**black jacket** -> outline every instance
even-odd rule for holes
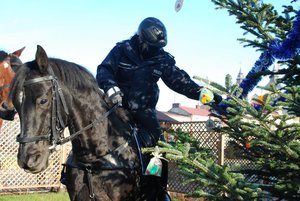
[[[137,110],[149,108],[155,108],[159,95],[159,89],[157,83],[160,77],[166,85],[171,89],[176,92],[186,96],[192,99],[198,100],[200,92],[199,91],[200,87],[194,82],[186,72],[175,66],[175,61],[173,56],[161,49],[158,55],[144,60],[140,58],[138,47],[137,36],[135,35],[130,40],[126,40],[117,44],[110,52],[104,60],[98,67],[96,77],[99,87],[106,92],[113,86],[118,86],[124,94],[123,99],[123,105],[129,109],[133,110]]]

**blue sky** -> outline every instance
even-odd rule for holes
[[[242,36],[243,32],[235,22],[235,18],[231,16],[224,10],[215,10],[215,6],[210,0],[185,0],[182,9],[177,13],[174,8],[176,0],[53,0],[49,1],[27,0],[1,1],[1,14],[0,49],[11,52],[24,46],[27,46],[20,59],[25,62],[34,59],[37,44],[41,45],[50,57],[60,58],[80,64],[87,68],[95,75],[97,67],[117,42],[129,38],[135,33],[140,22],[145,18],[150,16],[159,18],[166,26],[168,33],[168,44],[165,49],[175,57],[178,66],[186,71],[191,77],[197,75],[224,84],[226,74],[231,74],[235,80],[240,69],[246,75],[260,55],[253,48],[245,48],[236,39]],[[194,107],[198,102],[189,99],[170,90],[160,80],[159,85],[161,91],[157,109],[163,111],[169,110],[174,102],[179,102],[183,105]],[[270,0],[266,1],[273,4],[277,10],[281,9],[280,1],[288,5],[290,0]]]

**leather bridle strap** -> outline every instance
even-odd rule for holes
[[[69,114],[69,113],[67,105],[64,97],[62,91],[61,87],[57,84],[55,86],[55,92],[58,92],[56,93],[57,99],[58,97],[61,102],[63,106],[64,110],[64,111],[68,116]],[[49,69],[50,74],[54,75],[54,73],[51,67],[51,65]]]
[[[19,134],[16,139],[17,142],[22,143],[26,143],[33,142],[37,141],[50,140],[51,135],[50,134],[46,135],[39,136],[29,137],[21,137],[20,134]]]
[[[10,84],[6,84],[1,86],[0,87],[0,91],[6,89],[6,88],[10,88]]]
[[[60,130],[63,130],[66,126],[62,117],[61,108],[61,104],[62,104],[64,111],[67,117],[68,117],[69,113],[67,105],[61,88],[58,83],[57,79],[55,78],[52,82],[54,90],[53,98],[53,102],[54,106],[52,108],[52,129],[53,134],[52,139],[54,143],[54,147],[59,141],[61,136],[57,134],[58,129],[57,129],[57,118],[55,117],[58,117],[58,123],[61,125],[58,125],[58,128],[60,128]],[[54,75],[54,73],[51,67],[52,66],[49,66],[48,70],[50,74]]]
[[[31,79],[24,82],[24,86],[39,82],[46,81],[54,80],[55,79],[54,76],[50,75],[42,77],[40,77]]]
[[[50,142],[51,134],[42,135],[30,137],[23,137],[24,135],[23,130],[21,130],[21,134],[18,135],[16,139],[17,142],[22,143],[26,143],[38,141],[47,140],[49,140]],[[50,81],[54,80],[54,77],[52,75],[48,75],[48,76],[41,77],[28,80],[24,82],[24,86],[39,82],[46,81]],[[24,104],[22,104],[22,114],[24,111]],[[25,98],[24,96],[23,99]]]

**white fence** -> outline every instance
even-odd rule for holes
[[[16,118],[14,121],[5,121],[0,131],[0,193],[16,192],[33,190],[34,191],[45,188],[61,188],[60,177],[60,173],[67,154],[70,149],[70,145],[65,145],[61,147],[61,149],[51,155],[49,159],[49,164],[48,168],[39,174],[35,174],[27,173],[17,165],[17,153],[19,144],[16,141],[16,137],[20,131],[19,119]]]

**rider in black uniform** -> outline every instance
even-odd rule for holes
[[[159,139],[163,140],[161,128],[157,119],[155,109],[159,95],[159,89],[157,83],[160,78],[171,89],[176,92],[184,95],[192,99],[199,100],[200,91],[202,87],[195,83],[186,72],[177,67],[175,63],[174,57],[163,49],[167,44],[167,32],[163,23],[154,17],[150,17],[143,20],[139,25],[137,33],[127,40],[117,43],[97,69],[97,73],[96,77],[99,85],[113,102],[117,104],[122,104],[132,115],[136,124],[141,126],[151,135],[145,146],[152,146],[156,144]],[[166,195],[163,200],[168,200]]]

